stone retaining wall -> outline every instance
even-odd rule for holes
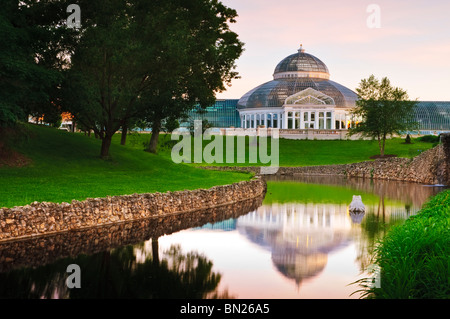
[[[100,198],[90,198],[83,201],[74,201],[70,203],[61,203],[35,202],[29,205],[0,209],[0,241],[43,235],[102,225],[106,225],[143,219],[153,217],[160,217],[222,206],[257,197],[266,193],[266,182],[258,177],[249,181],[245,181],[228,185],[217,186],[207,189],[161,193],[138,194]]]
[[[293,175],[297,174],[308,175],[339,175],[344,176],[403,181],[427,184],[439,184],[450,185],[450,134],[442,134],[441,144],[411,159],[405,158],[389,158],[350,164],[317,166],[295,167],[280,167],[276,175]],[[260,171],[260,167],[203,167],[209,169],[244,171],[249,171],[258,174]]]
[[[255,198],[213,208],[193,212],[167,215],[162,217],[156,217],[121,223],[116,223],[104,226],[92,227],[79,230],[78,229],[41,236],[34,236],[26,239],[16,240],[0,241],[0,273],[23,267],[37,267],[51,263],[62,258],[71,257],[73,258],[81,254],[90,255],[122,246],[135,244],[189,228],[202,226],[207,223],[213,223],[232,218],[236,218],[258,208],[264,199],[264,194]]]

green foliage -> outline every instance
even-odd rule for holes
[[[410,217],[403,225],[394,227],[383,239],[376,251],[375,263],[381,267],[381,288],[370,288],[365,292],[370,298],[391,299],[450,299],[450,191],[446,190],[437,195],[428,202],[417,215]]]
[[[351,135],[359,133],[363,136],[372,138],[379,141],[380,155],[384,155],[384,144],[387,137],[417,128],[417,124],[414,119],[414,109],[416,106],[416,101],[409,101],[408,95],[406,91],[400,88],[391,86],[390,80],[385,77],[380,81],[372,75],[367,79],[363,79],[357,89],[359,99],[357,100],[353,115],[362,118],[362,122],[350,130]]]
[[[145,120],[154,132],[159,132],[163,121],[168,118],[177,118],[196,104],[208,105],[214,102],[214,93],[224,89],[224,83],[228,83],[238,75],[234,70],[234,62],[242,51],[241,44],[237,39],[237,34],[229,30],[228,23],[234,22],[236,11],[223,6],[220,2],[209,0],[182,1],[178,0],[133,0],[125,2],[118,0],[82,1],[84,21],[78,43],[74,49],[71,68],[66,75],[66,80],[63,86],[63,97],[64,107],[73,114],[84,126],[93,129],[102,140],[101,156],[107,158],[109,154],[109,144],[113,135],[122,126],[133,127],[138,118]]]
[[[60,3],[57,5],[48,0],[37,1],[29,0],[20,1],[10,0],[4,0],[0,8],[0,126],[12,126],[17,120],[26,121],[29,114],[40,116],[54,111],[54,107],[51,102],[55,97],[56,88],[61,78],[59,70],[62,64],[57,62],[65,49],[66,41],[60,36],[65,33],[64,28],[54,29],[48,27],[49,17],[54,17],[54,12],[65,12]]]
[[[419,137],[416,140],[424,142],[433,143],[439,143],[440,141],[440,137],[438,136],[430,135],[427,135]]]

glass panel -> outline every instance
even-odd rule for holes
[[[324,129],[324,119],[323,118],[319,118],[319,129]]]
[[[332,122],[331,118],[327,118],[326,123],[326,127],[327,129],[331,129],[332,127],[331,122],[332,124]]]
[[[311,112],[311,121],[314,121],[315,119],[315,112]]]
[[[304,112],[304,121],[308,121],[309,119],[308,120],[309,114],[309,112]]]

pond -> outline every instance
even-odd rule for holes
[[[0,244],[0,298],[236,298],[243,299],[340,298],[359,298],[357,285],[351,283],[369,275],[363,271],[370,266],[375,246],[392,226],[403,223],[405,219],[417,212],[430,196],[436,194],[444,188],[410,183],[312,176],[308,177],[280,177],[267,179],[268,187],[265,198],[195,213],[96,228]],[[364,214],[353,214],[347,209],[354,195],[360,195],[366,210]],[[73,278],[69,265],[77,265],[81,275],[78,279],[81,288],[69,288],[66,281]]]

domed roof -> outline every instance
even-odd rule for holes
[[[333,81],[329,80],[329,72],[327,67],[321,60],[310,54],[306,53],[301,46],[297,53],[289,56],[284,59],[276,66],[274,74],[274,80],[265,83],[253,89],[242,96],[237,105],[238,109],[253,108],[276,107],[282,107],[285,103],[287,98],[292,96],[309,88],[318,92],[314,95],[319,95],[331,102],[324,102],[327,104],[333,104],[337,108],[341,107],[343,108],[354,107],[357,99],[357,94],[353,91]]]
[[[289,72],[317,72],[324,73],[329,75],[329,71],[326,65],[321,60],[314,56],[310,54],[306,53],[302,46],[301,46],[297,53],[290,55],[282,60],[276,67],[274,72],[274,76],[280,73]]]
[[[244,94],[238,102],[237,106],[239,109],[250,108],[277,107],[282,107],[288,97],[305,90],[311,88],[327,96],[332,98],[336,107],[354,107],[357,99],[357,94],[351,90],[333,81],[324,79],[304,78],[294,78],[290,79],[279,79],[270,81],[263,84]]]

